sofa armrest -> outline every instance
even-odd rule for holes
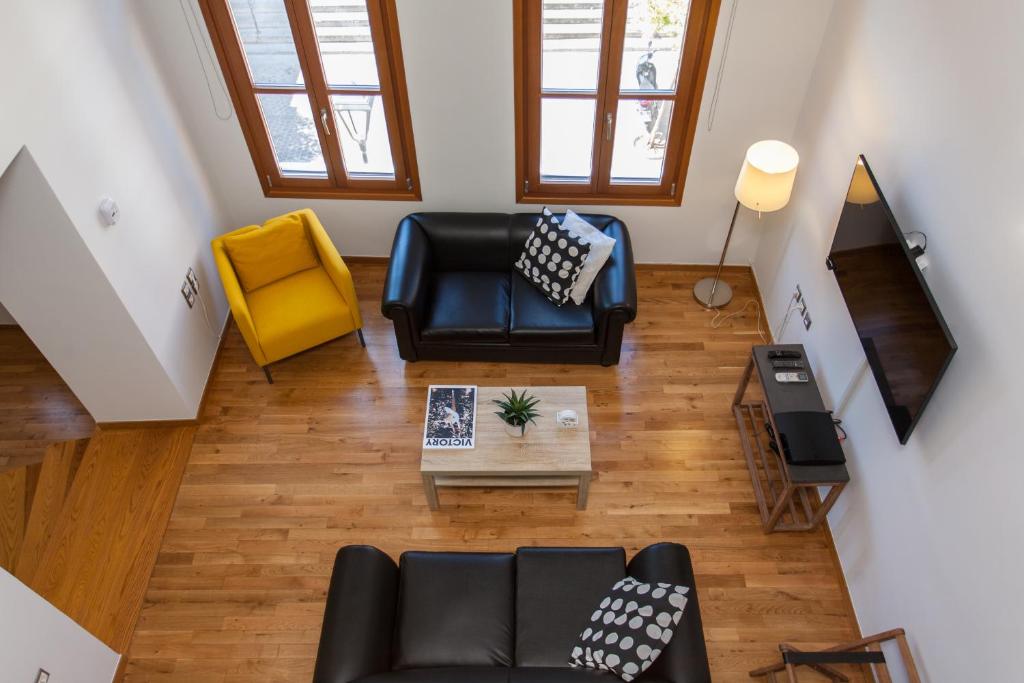
[[[313,211],[309,209],[304,209],[297,212],[302,215],[307,225],[313,243],[323,267],[349,307],[356,329],[361,329],[363,325],[360,312],[359,303],[350,271],[321,223]]]
[[[627,574],[644,582],[664,582],[690,587],[682,618],[669,644],[644,675],[664,679],[672,683],[710,683],[711,679],[695,581],[689,553],[685,546],[674,543],[658,543],[645,548],[632,558],[627,567]]]
[[[622,221],[614,220],[604,229],[604,233],[617,240],[612,253],[605,265],[599,273],[593,284],[593,302],[595,318],[600,325],[613,313],[617,313],[628,323],[635,319],[637,312],[637,291],[635,267],[629,233]]]
[[[363,545],[342,547],[338,552],[331,579],[312,683],[349,683],[369,675],[390,670],[392,642],[397,604],[398,582],[398,567],[390,557],[375,547]]]
[[[430,280],[431,247],[426,235],[422,228],[410,215],[399,223],[394,240],[385,281],[381,309],[384,316],[394,320],[401,315],[411,316],[411,321],[418,330],[420,325]]]
[[[230,235],[244,234],[258,228],[254,226],[249,226],[214,239],[211,243],[211,247],[219,274],[232,315],[252,355],[259,366],[266,366],[269,361],[262,349],[245,296],[232,264],[224,246],[224,238]]]

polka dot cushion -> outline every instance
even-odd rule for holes
[[[562,229],[556,217],[545,207],[535,229],[526,240],[522,254],[514,265],[519,272],[558,307],[567,302],[592,248],[585,238]]]
[[[665,583],[643,583],[630,577],[618,581],[590,617],[590,621],[581,633],[569,656],[570,667],[610,671],[627,682],[633,680],[650,667],[670,641],[686,606],[689,588]]]

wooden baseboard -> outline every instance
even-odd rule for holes
[[[346,263],[366,265],[379,264],[387,264],[391,257],[383,256],[344,256],[343,258]]]
[[[856,611],[854,607],[845,575],[828,519],[826,516],[821,525],[824,530],[828,543],[830,552],[835,570],[839,577],[844,601],[850,615],[850,619],[855,632],[858,636],[858,638],[863,637],[863,631],[860,626]]]
[[[108,430],[128,430],[152,428],[171,428],[193,426],[199,425],[206,405],[211,380],[215,373],[219,364],[225,341],[227,331],[233,317],[229,314],[226,318],[221,331],[217,349],[209,372],[197,412],[196,417],[190,419],[133,421],[99,422],[95,424],[98,429]]]
[[[665,263],[635,263],[634,267],[638,270],[689,270],[700,269],[715,270],[718,264],[695,264]],[[727,264],[723,266],[723,272],[740,273],[753,270],[750,265],[731,265]]]

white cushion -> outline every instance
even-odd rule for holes
[[[580,217],[571,210],[567,210],[561,228],[585,239],[592,246],[589,254],[570,294],[570,298],[578,305],[583,304],[589,290],[601,269],[607,261],[613,251],[616,241]]]

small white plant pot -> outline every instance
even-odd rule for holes
[[[506,423],[504,423],[506,433],[510,436],[516,438],[522,438],[530,428],[531,423],[527,422],[524,426],[516,426]]]

